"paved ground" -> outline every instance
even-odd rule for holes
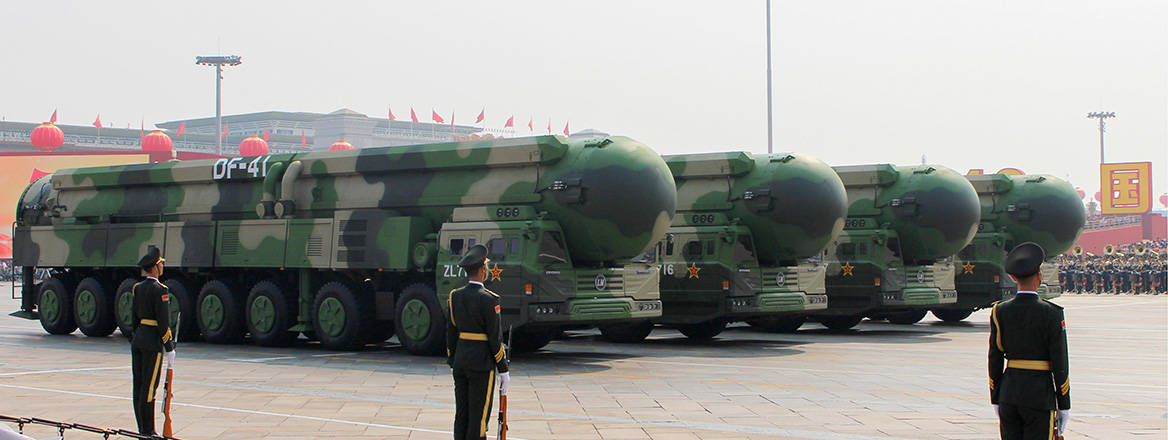
[[[832,332],[811,323],[794,335],[767,334],[736,326],[709,343],[691,343],[675,331],[657,330],[645,344],[621,345],[603,342],[592,332],[574,332],[539,353],[515,356],[511,397],[511,438],[534,439],[995,439],[996,423],[987,399],[985,365],[988,314],[983,310],[961,325],[944,325],[930,317],[914,327],[865,322],[854,332]],[[175,414],[177,434],[188,439],[343,438],[445,439],[452,417],[452,381],[442,359],[410,357],[394,344],[358,353],[332,353],[310,345],[286,349],[188,344],[179,347]],[[1121,439],[1165,439],[1168,428],[1168,296],[1069,296],[1055,301],[1065,306],[1071,346],[1073,414],[1068,438]],[[121,337],[47,336],[36,322],[3,316],[0,325],[0,414],[132,428],[128,346]],[[4,285],[0,311],[18,308]],[[26,431],[45,439],[53,432],[41,426]],[[77,432],[66,439],[100,438]]]

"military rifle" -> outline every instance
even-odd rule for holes
[[[500,402],[498,418],[499,428],[498,440],[506,440],[507,430],[508,430],[507,421],[507,396],[501,392],[500,395]],[[511,348],[511,344],[513,336],[513,326],[509,328],[507,344],[504,349],[508,356],[505,358],[509,360],[509,353]]]

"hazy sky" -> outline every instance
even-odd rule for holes
[[[432,107],[467,124],[485,105],[488,123],[497,127],[512,113],[523,135],[530,115],[541,132],[550,117],[557,133],[569,119],[573,129],[594,128],[636,138],[664,154],[737,149],[766,152],[765,1],[588,1],[424,2],[273,1],[123,2],[2,2],[0,115],[10,120],[42,121],[59,108],[61,124],[89,124],[100,111],[103,121],[121,126],[213,115],[213,73],[193,64],[195,55],[239,54],[245,63],[225,73],[225,114],[272,110],[327,112],[343,107],[380,117],[390,105],[401,118],[412,105],[424,116]],[[922,156],[962,172],[975,167],[991,172],[1007,166],[1066,177],[1092,194],[1098,187],[1098,132],[1086,113],[1103,109],[1119,115],[1108,124],[1108,161],[1154,161],[1156,195],[1168,190],[1168,3],[1162,0],[1052,1],[1008,0],[775,1],[773,15],[775,150],[811,153],[832,164],[919,163]]]

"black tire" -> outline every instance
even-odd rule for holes
[[[725,330],[727,324],[725,320],[721,319],[715,319],[695,324],[687,324],[679,326],[678,329],[682,334],[691,339],[698,340],[707,340],[715,337]]]
[[[113,309],[113,297],[100,280],[94,277],[88,277],[81,280],[78,284],[73,295],[74,317],[78,327],[85,336],[96,337],[106,337],[113,333],[117,326]]]
[[[287,330],[296,324],[296,301],[290,297],[274,282],[265,280],[255,284],[250,291],[245,304],[245,316],[248,330],[254,343],[258,345],[278,347],[290,345],[298,336],[298,332]]]
[[[113,309],[115,322],[122,335],[127,338],[131,337],[134,326],[131,321],[133,314],[132,310],[133,306],[133,286],[138,282],[137,278],[131,277],[122,280],[115,291]]]
[[[851,329],[860,323],[864,316],[857,315],[852,316],[823,316],[818,319],[821,324],[830,329],[835,330],[846,330]]]
[[[615,324],[603,325],[598,328],[604,338],[610,341],[620,343],[636,343],[644,341],[651,333],[655,325],[650,320],[643,320],[634,322]]]
[[[747,323],[758,330],[775,333],[795,333],[806,321],[806,315],[796,315],[792,316],[783,316],[760,318],[748,320]]]
[[[410,353],[415,355],[430,356],[439,355],[445,353],[445,319],[444,310],[438,301],[434,289],[431,285],[423,283],[416,283],[408,286],[403,290],[395,306],[394,322],[396,335],[401,343]]]
[[[197,320],[197,295],[193,292],[191,286],[197,285],[185,278],[167,278],[163,283],[170,291],[172,308],[176,305],[178,311],[177,322],[173,320],[177,317],[172,315],[172,324],[177,323],[177,342],[190,342],[198,339],[200,331]]]
[[[365,343],[364,335],[371,321],[369,314],[372,310],[371,298],[367,295],[358,297],[350,286],[336,281],[327,283],[319,289],[315,297],[312,313],[314,331],[323,347],[335,350],[353,350],[361,348]]]
[[[73,333],[78,327],[75,320],[73,308],[73,291],[71,284],[67,280],[54,275],[42,282],[38,291],[37,304],[41,324],[44,330],[50,334],[65,335]]]
[[[207,342],[222,344],[236,344],[243,341],[247,330],[241,296],[226,282],[219,280],[210,280],[201,287],[197,303],[197,316],[199,328]]]
[[[959,322],[969,317],[973,313],[973,309],[936,309],[932,311],[933,315],[944,322]]]
[[[374,320],[370,322],[370,328],[365,335],[365,344],[379,344],[391,338],[395,335],[395,323],[392,321]]]
[[[926,315],[928,311],[923,309],[919,310],[913,310],[902,312],[894,313],[887,315],[888,321],[893,324],[904,325],[912,325],[922,320]]]
[[[511,340],[512,345],[511,350],[519,352],[533,352],[541,349],[550,343],[561,331],[555,328],[530,328],[526,326],[522,326],[513,330],[513,335],[504,335],[504,341]]]

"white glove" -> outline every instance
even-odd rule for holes
[[[1059,434],[1065,436],[1066,432],[1066,428],[1070,417],[1070,413],[1069,410],[1058,410],[1059,424]]]
[[[510,379],[509,372],[502,372],[504,373],[499,373],[499,377],[500,395],[506,395],[508,391]]]
[[[1000,408],[998,404],[992,404],[996,416],[1000,417]]]
[[[172,370],[174,365],[175,355],[176,351],[172,350],[164,353],[165,369],[168,370]]]

